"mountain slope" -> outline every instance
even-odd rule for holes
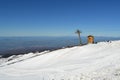
[[[51,79],[58,80],[64,79],[71,80],[94,80],[119,80],[120,78],[120,41],[114,41],[110,42],[101,42],[97,44],[90,44],[83,46],[78,46],[70,48],[60,49],[55,51],[49,52],[45,54],[39,55],[33,56],[35,57],[29,57],[28,55],[27,59],[23,60],[24,61],[19,61],[13,64],[2,66],[4,67],[0,67],[0,78],[3,80],[22,80],[20,79],[25,80],[27,79],[32,80],[53,80]],[[17,59],[21,58],[20,56],[19,58],[15,58]],[[30,54],[33,55],[35,54]],[[25,56],[24,54],[23,56]],[[14,59],[13,60],[14,62]]]

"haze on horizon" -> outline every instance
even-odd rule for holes
[[[96,36],[105,36],[120,37],[120,33],[119,35],[120,29],[120,4],[119,6],[120,1],[118,0],[0,0],[0,36],[72,36],[77,35],[74,33],[76,29],[80,29],[83,33],[81,34],[84,36],[86,36],[90,34]]]

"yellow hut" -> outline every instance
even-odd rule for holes
[[[90,35],[88,37],[88,43],[94,43],[94,36]]]

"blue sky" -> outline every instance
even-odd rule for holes
[[[82,32],[81,36],[86,36],[90,34],[92,35],[99,36],[107,36],[120,37],[120,0],[0,0],[0,36],[75,36],[75,33],[74,33],[76,29],[80,29]]]

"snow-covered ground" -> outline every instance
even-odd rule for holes
[[[47,51],[40,53],[35,53],[37,54],[31,53],[23,55],[13,56],[3,59],[2,57],[0,60],[0,80],[120,80],[120,41],[113,41],[111,42],[100,42],[96,44],[90,44],[83,46],[77,46],[70,48],[61,49],[54,51],[51,52]]]

